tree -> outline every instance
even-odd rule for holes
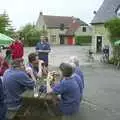
[[[113,43],[115,40],[120,39],[120,19],[118,18],[114,18],[116,19],[113,19],[109,21],[108,20],[105,24],[106,29],[107,28],[110,33],[111,42]]]
[[[36,45],[36,44],[39,40],[41,35],[44,33],[46,33],[46,31],[42,31],[36,28],[35,25],[29,24],[27,24],[19,30],[19,34],[22,36],[20,37],[24,37],[24,43],[29,46],[33,46]]]
[[[10,22],[8,14],[7,15],[5,11],[4,13],[0,15],[0,33],[7,34],[5,35],[12,36],[13,33],[14,35],[14,30],[11,25],[11,22]]]
[[[120,62],[120,60],[119,62],[120,58],[119,55],[120,57],[120,46],[119,45],[117,46],[114,45],[114,43],[116,40],[120,40],[120,19],[118,18],[114,18],[116,19],[113,19],[105,23],[105,27],[107,28],[110,33],[110,39],[113,49],[113,56],[114,56],[111,60],[112,62],[110,63],[117,64]]]

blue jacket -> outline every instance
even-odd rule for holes
[[[6,105],[4,101],[4,95],[2,83],[1,78],[0,80],[0,120],[5,120],[5,116],[7,111]]]
[[[80,69],[79,65],[78,67],[75,68],[75,73],[80,76],[82,83],[83,89],[84,87],[84,76]]]
[[[21,105],[21,101],[22,99],[21,94],[27,89],[32,89],[34,88],[34,84],[35,84],[33,80],[31,80],[27,74],[26,73],[26,72],[19,70],[13,69],[15,68],[11,68],[9,69],[4,73],[3,78],[3,84],[6,97],[5,96],[5,101],[7,105],[8,108],[16,108]]]
[[[50,45],[48,43],[44,43],[38,42],[36,46],[36,50],[51,50]]]
[[[69,77],[71,78],[61,80],[61,82],[53,87],[53,92],[56,94],[60,94],[61,96],[60,107],[60,111],[65,115],[71,115],[76,113],[79,112],[80,102],[82,94],[80,93],[82,93],[80,86],[77,81],[77,77]]]

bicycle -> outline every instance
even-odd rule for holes
[[[120,69],[120,57],[118,57],[117,60],[116,68],[119,69]]]
[[[94,59],[93,52],[89,50],[88,53],[87,58],[88,56],[88,62],[94,62]]]
[[[109,59],[109,55],[104,53],[102,56],[101,61],[102,62],[104,63],[108,63]]]

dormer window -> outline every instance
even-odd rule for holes
[[[120,19],[120,7],[117,12],[117,17],[119,17]]]
[[[83,27],[82,30],[84,32],[86,32],[86,27]]]
[[[62,22],[60,25],[60,30],[63,31],[64,29],[64,24]]]
[[[120,4],[116,10],[116,14],[119,19],[120,17]]]

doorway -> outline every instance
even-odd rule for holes
[[[97,36],[96,40],[97,38],[97,42],[96,45],[97,51],[98,53],[102,52],[102,36]]]
[[[58,36],[60,37],[60,44],[64,44],[64,36],[62,35]]]

